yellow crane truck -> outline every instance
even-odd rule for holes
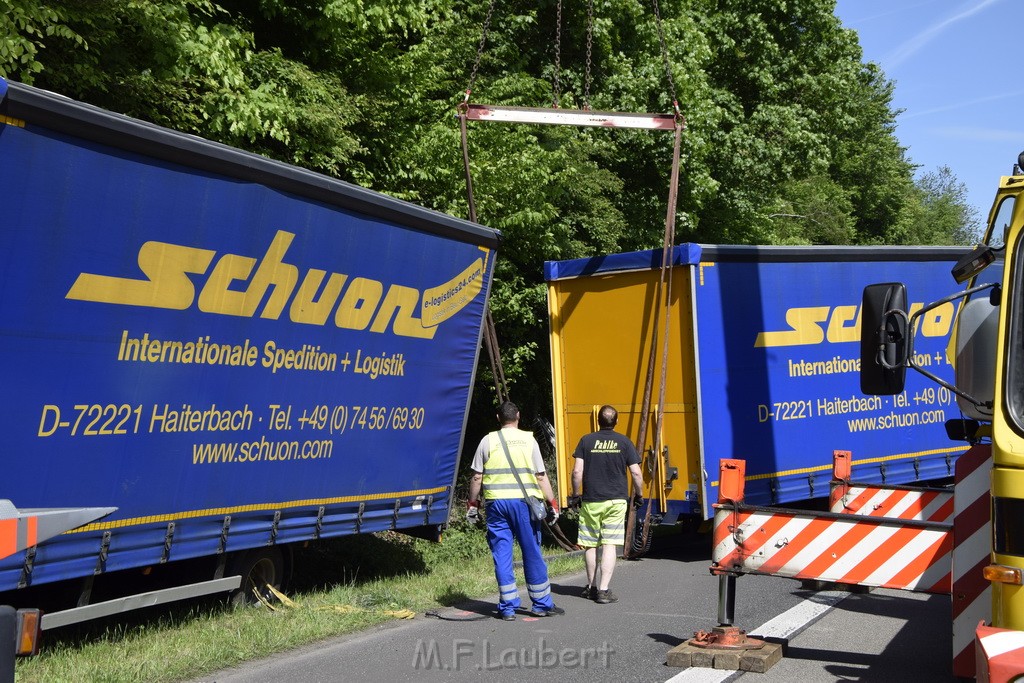
[[[982,243],[958,262],[951,275],[965,289],[935,303],[961,302],[949,351],[955,368],[955,380],[951,385],[931,377],[956,395],[962,417],[947,423],[947,434],[990,450],[989,494],[990,544],[988,560],[966,570],[966,580],[983,578],[990,586],[990,610],[980,611],[975,635],[976,669],[978,680],[1011,681],[1024,674],[1024,170],[1024,152],[1008,176],[1001,177]],[[864,307],[874,309],[874,314],[865,314],[862,341],[862,385],[865,392],[882,395],[902,392],[907,367],[929,376],[915,361],[915,315],[906,315],[904,283],[877,284],[864,291]],[[964,501],[956,501],[958,514],[971,515]],[[954,615],[958,596],[954,586]],[[954,579],[959,574],[954,556]]]

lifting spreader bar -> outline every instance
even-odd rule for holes
[[[676,116],[667,114],[630,113],[587,110],[572,110],[557,108],[532,108],[475,104],[465,104],[466,119],[473,120],[512,123],[518,123],[638,129],[674,130],[676,123]]]

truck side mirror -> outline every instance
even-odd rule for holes
[[[951,273],[957,284],[962,284],[979,273],[995,260],[996,253],[994,249],[987,245],[981,245],[959,259],[952,269]]]
[[[904,390],[907,359],[909,322],[906,312],[906,287],[901,283],[872,284],[864,289],[861,313],[861,355],[860,378],[861,391],[866,394],[879,395],[895,395]]]

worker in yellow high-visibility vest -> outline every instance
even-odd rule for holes
[[[540,546],[541,529],[540,522],[532,519],[526,496],[547,500],[550,506],[547,519],[552,523],[557,519],[559,511],[536,440],[532,433],[518,429],[520,414],[514,403],[504,402],[499,407],[497,415],[501,431],[489,433],[480,441],[471,466],[474,473],[470,483],[467,518],[476,519],[481,488],[484,492],[487,538],[492,554],[499,591],[498,613],[503,620],[512,621],[521,604],[513,567],[513,542],[517,542],[521,550],[528,593],[532,603],[530,613],[534,616],[551,616],[565,613],[553,603],[546,564]]]

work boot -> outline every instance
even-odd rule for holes
[[[609,590],[600,590],[596,591],[596,595],[595,602],[599,604],[607,604],[616,602],[618,598],[613,593]]]
[[[546,617],[564,615],[565,613],[564,609],[553,605],[551,608],[546,610],[541,608],[533,608],[530,612],[531,615],[537,617]]]

